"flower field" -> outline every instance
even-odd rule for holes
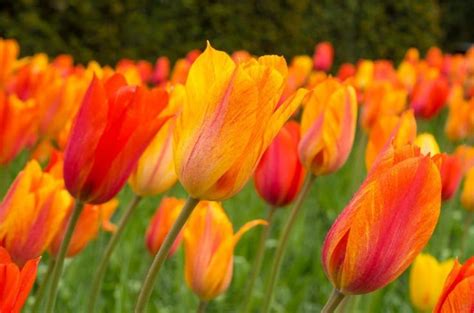
[[[0,312],[397,312],[474,312],[474,47],[463,54],[448,54],[433,46],[425,55],[410,47],[401,63],[384,60],[366,60],[334,66],[333,61],[337,48],[326,42],[317,44],[313,55],[298,55],[289,60],[276,55],[254,56],[242,49],[229,55],[208,43],[173,63],[164,55],[154,62],[123,59],[111,68],[92,61],[77,65],[69,54],[52,57],[42,54],[19,58],[20,45],[13,39],[0,40]]]

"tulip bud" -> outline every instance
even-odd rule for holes
[[[315,51],[313,57],[314,68],[317,70],[325,71],[329,71],[332,65],[334,56],[334,50],[332,44],[328,42],[322,42],[318,44],[317,44],[315,48]]]
[[[146,231],[146,245],[150,253],[154,255],[158,252],[165,238],[174,224],[184,205],[185,201],[181,199],[171,198],[163,198],[152,219]],[[169,253],[168,257],[171,257],[181,243],[182,234],[180,233],[174,242]]]
[[[447,278],[443,289],[433,313],[449,313],[474,312],[474,257],[468,260],[463,266],[457,260],[454,262],[454,266]]]
[[[37,161],[30,161],[14,181],[0,205],[0,242],[9,251],[14,262],[21,266],[31,259],[37,258],[44,252],[63,223],[67,211],[72,205],[72,199],[64,188],[62,180],[57,179],[48,173],[43,173]]]
[[[19,313],[27,299],[29,293],[33,286],[37,274],[37,270],[40,259],[39,257],[29,260],[20,268],[14,263],[12,261],[8,252],[5,248],[0,247],[0,271],[1,275],[0,280],[0,312],[11,313]]]
[[[438,144],[435,138],[432,134],[428,133],[422,133],[417,136],[414,141],[414,144],[420,148],[421,154],[425,155],[429,155],[433,156],[440,153],[440,149]]]
[[[355,135],[357,115],[357,105],[355,91],[353,87],[341,84],[335,79],[329,78],[315,87],[307,96],[304,101],[304,108],[301,125],[302,138],[299,144],[299,153],[300,159],[305,168],[310,171],[315,175],[324,175],[332,173],[336,171],[344,165],[351,151]]]
[[[65,152],[64,169],[64,178],[67,189],[74,197],[82,201],[97,204],[106,202],[113,198],[122,188],[142,153],[166,120],[161,114],[168,101],[168,93],[161,89],[148,90],[145,86],[137,87],[127,86],[125,79],[120,74],[116,74],[103,83],[95,76],[87,91],[72,127]]]
[[[196,60],[191,67],[186,84],[186,100],[181,113],[178,118],[174,134],[174,155],[176,172],[182,185],[193,198],[216,200],[227,199],[240,191],[252,174],[261,156],[283,125],[296,109],[307,91],[301,89],[281,104],[277,105],[286,84],[287,68],[284,58],[275,56],[266,56],[237,64],[225,53],[213,49],[209,43],[207,49]]]
[[[234,234],[232,224],[220,204],[216,202],[201,201],[192,214],[185,227],[184,234],[185,260],[185,275],[186,283],[201,300],[208,301],[225,292],[231,282],[233,269],[233,253],[235,246],[243,234],[256,225],[264,225],[267,223],[262,220],[256,220],[249,222],[242,226],[238,232]]]
[[[396,149],[389,145],[373,166],[363,184],[329,230],[323,245],[322,258],[325,273],[336,289],[347,295],[368,293],[383,287],[401,275],[428,242],[438,221],[441,201],[441,179],[436,165],[429,157],[421,155],[418,148],[409,145]]]
[[[305,172],[299,160],[297,149],[300,137],[300,131],[298,123],[290,120],[280,131],[263,155],[258,165],[254,175],[255,188],[260,196],[273,207],[279,207],[284,206],[292,202],[299,192],[303,183]]]
[[[435,306],[438,299],[441,294],[443,287],[445,281],[454,264],[454,260],[452,259],[442,262],[438,262],[432,255],[420,253],[416,258],[412,265],[409,278],[410,295],[410,299],[416,309],[423,311],[431,311]]]

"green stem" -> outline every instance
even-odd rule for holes
[[[282,233],[276,250],[275,255],[274,261],[272,266],[271,275],[268,282],[264,299],[263,311],[261,312],[267,313],[270,309],[274,291],[281,267],[282,262],[283,258],[287,245],[290,234],[302,206],[304,200],[309,192],[310,188],[314,181],[316,176],[309,174],[306,179],[302,189],[299,194],[295,202],[286,225]]]
[[[470,227],[472,223],[474,215],[474,212],[468,212],[466,217],[464,225],[462,238],[461,243],[461,248],[460,255],[461,259],[463,257],[465,252],[466,252],[467,244],[469,241],[469,233]]]
[[[117,245],[122,234],[131,217],[138,205],[142,198],[138,195],[134,195],[133,199],[131,200],[126,209],[118,224],[117,230],[113,234],[108,243],[97,268],[94,277],[88,305],[88,310],[87,312],[91,313],[95,311],[95,309],[98,297],[99,296],[102,284],[110,259],[114,250]]]
[[[322,313],[333,313],[344,298],[346,296],[340,292],[336,289],[334,288],[326,304],[323,308],[321,312]]]
[[[76,200],[71,216],[67,225],[67,229],[59,250],[53,270],[51,278],[51,284],[46,304],[46,313],[52,313],[54,309],[55,304],[57,295],[57,291],[60,279],[62,272],[64,261],[73,233],[77,223],[84,204],[82,201]]]
[[[55,263],[55,259],[54,256],[50,255],[50,258],[48,262],[48,267],[42,282],[36,294],[34,303],[31,312],[35,313],[38,312],[43,301],[43,298],[47,289],[54,267]]]
[[[161,268],[166,259],[175,240],[178,235],[194,209],[201,200],[190,197],[189,196],[180,214],[170,231],[167,235],[161,247],[155,257],[150,267],[140,292],[135,309],[135,313],[140,313],[144,312],[154,286],[156,279]]]
[[[265,252],[266,243],[273,218],[275,212],[278,209],[274,207],[270,207],[269,210],[268,215],[266,220],[268,224],[264,227],[261,233],[258,247],[249,281],[245,290],[246,294],[243,303],[245,308],[243,312],[250,312],[252,305],[252,291],[254,287],[257,278],[260,272]]]
[[[202,300],[201,299],[197,308],[196,313],[204,313],[206,310],[208,302]]]

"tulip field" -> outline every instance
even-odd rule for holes
[[[332,64],[338,49],[327,42],[317,43],[313,55],[299,55],[289,59],[276,55],[255,56],[243,49],[229,54],[207,42],[173,63],[164,55],[154,61],[123,59],[114,66],[75,63],[72,55],[47,56],[44,52],[20,58],[20,44],[13,39],[0,39],[0,313],[105,312],[198,312],[399,312],[474,313],[474,49],[452,55],[433,46],[425,54],[409,46],[402,62],[362,59],[355,63]]]

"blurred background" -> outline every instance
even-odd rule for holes
[[[452,52],[465,49],[468,42],[474,42],[474,28],[470,27],[474,13],[474,1],[470,0],[340,0],[248,0],[244,1],[178,0],[0,0],[0,37],[15,38],[19,41],[22,55],[29,55],[42,50],[52,57],[62,53],[72,54],[80,64],[94,59],[103,64],[113,65],[121,58],[143,59],[154,61],[158,55],[167,55],[174,61],[192,49],[204,47],[205,40],[209,39],[216,48],[230,52],[244,48],[254,54],[277,53],[288,57],[300,54],[311,54],[317,41],[330,41],[335,45],[337,65],[344,61],[355,61],[360,58],[387,58],[399,61],[408,47],[415,46],[423,53],[432,45],[437,45],[447,51]]]

